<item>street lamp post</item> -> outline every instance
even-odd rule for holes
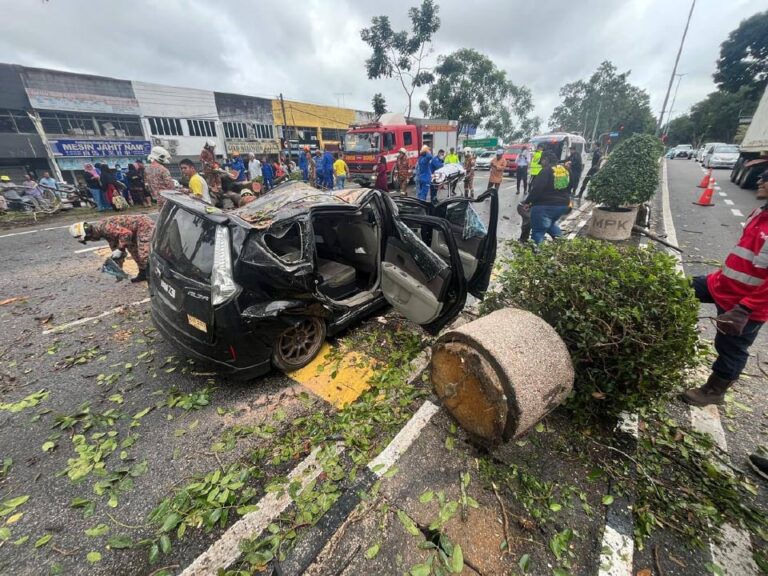
[[[658,137],[663,121],[664,115],[671,90],[672,84],[676,75],[677,68],[690,22],[693,11],[695,6],[696,0],[692,0],[691,6],[684,31],[681,40],[668,86],[665,97],[660,116],[659,117],[655,133]]]

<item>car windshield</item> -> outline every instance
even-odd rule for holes
[[[494,155],[492,154],[494,153],[487,151],[485,152],[483,152],[480,156],[480,158],[488,158]]]
[[[344,136],[345,151],[355,153],[376,152],[379,148],[379,136],[378,134],[366,132],[367,133],[349,133]]]
[[[692,149],[692,146],[690,145],[680,145],[676,148],[679,150],[688,150]]]
[[[512,147],[514,148],[509,148],[505,150],[504,154],[516,155],[520,154],[520,152],[524,149],[521,147]]]
[[[205,218],[194,214],[169,203],[156,227],[156,235],[154,243],[154,250],[162,258],[177,272],[186,277],[205,282],[209,281],[212,272],[216,225]]]
[[[714,153],[739,153],[739,147],[735,145],[721,145],[714,148]]]

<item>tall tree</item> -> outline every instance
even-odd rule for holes
[[[411,23],[411,31],[393,32],[388,16],[378,16],[372,18],[370,27],[361,30],[361,38],[372,49],[372,54],[366,61],[366,70],[369,79],[389,78],[395,77],[399,80],[408,100],[407,117],[411,116],[413,94],[416,88],[431,83],[434,77],[424,61],[432,51],[431,45],[433,36],[440,27],[439,6],[432,0],[423,0],[419,7],[411,7],[408,13]]]
[[[435,69],[435,80],[431,85],[427,93],[428,101],[427,110],[432,116],[458,120],[458,133],[468,126],[479,126],[496,112],[510,89],[510,84],[507,80],[505,72],[501,70],[486,56],[473,49],[464,48],[445,56],[441,56]]]
[[[616,66],[609,61],[604,61],[590,78],[566,84],[560,90],[561,103],[556,107],[549,121],[550,128],[580,133],[589,139],[596,125],[595,136],[608,132],[621,130],[623,135],[629,135],[633,133],[651,133],[655,127],[655,122],[650,105],[650,99],[648,93],[628,82],[630,71],[618,74]]]
[[[374,114],[377,120],[384,114],[387,113],[387,108],[385,99],[381,93],[376,93],[372,99],[372,106]]]
[[[497,109],[485,123],[485,129],[507,142],[513,142],[527,139],[539,132],[541,121],[539,117],[532,115],[534,108],[532,95],[529,89],[524,86],[519,87],[509,81],[507,88],[507,96],[502,101]]]
[[[738,92],[743,86],[756,93],[761,93],[768,82],[768,11],[756,14],[741,22],[739,26],[729,34],[728,38],[721,44],[720,56],[717,62],[717,70],[714,75],[715,82],[722,90],[733,93]]]

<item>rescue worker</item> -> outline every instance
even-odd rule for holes
[[[130,281],[134,283],[148,280],[147,271],[152,238],[155,226],[153,221],[147,216],[141,215],[124,215],[110,217],[94,223],[80,222],[73,224],[69,227],[70,234],[80,242],[84,244],[88,241],[106,240],[113,251],[111,257],[122,269],[126,253],[130,254],[136,263],[139,270],[137,275]]]
[[[311,186],[316,186],[317,178],[317,167],[316,162],[308,148],[304,155],[306,159],[307,165],[307,181]]]
[[[399,190],[401,194],[406,195],[406,190],[411,173],[409,160],[407,154],[406,148],[400,148],[396,161],[395,168],[396,176]]]
[[[159,146],[153,146],[149,157],[150,165],[145,168],[145,185],[148,189],[151,195],[160,207],[164,206],[165,200],[160,194],[163,190],[175,190],[175,184],[166,165],[170,163],[171,156],[167,150]]]
[[[273,186],[274,173],[274,169],[272,165],[265,156],[262,161],[262,173],[264,189],[265,191],[269,191]]]
[[[417,165],[418,169],[418,199],[426,202],[430,189],[432,174],[432,170],[431,166],[433,158],[428,145],[424,145],[421,149]]]
[[[465,171],[464,188],[464,196],[467,197],[474,198],[474,188],[473,184],[475,173],[475,158],[470,147],[464,149],[464,156],[463,167]]]
[[[222,189],[221,175],[217,171],[218,167],[215,156],[215,150],[216,142],[213,140],[207,140],[200,155],[200,161],[202,168],[203,176],[208,184],[209,191],[213,196],[218,196]]]
[[[494,188],[498,191],[503,178],[503,175],[507,169],[507,165],[506,161],[503,157],[503,149],[498,149],[496,152],[496,156],[491,160],[489,170],[489,188]]]
[[[534,178],[541,172],[542,168],[541,163],[541,159],[544,149],[543,145],[539,144],[533,154],[530,164],[530,171],[531,179],[530,184],[532,185]]]
[[[458,164],[460,163],[459,158],[455,151],[455,148],[451,147],[448,154],[446,155],[445,160],[445,164]]]
[[[443,149],[439,149],[436,156],[434,156],[431,162],[431,174],[443,167],[445,163],[444,159],[445,155],[445,151]],[[435,203],[437,202],[438,185],[431,184],[430,189],[431,202]]]
[[[763,324],[768,318],[768,269],[763,262],[768,250],[768,202],[749,215],[739,241],[726,258],[721,269],[708,275],[693,278],[692,285],[698,299],[703,303],[715,304],[718,314],[715,320],[717,331],[714,342],[717,357],[712,366],[707,382],[699,388],[690,389],[683,393],[682,398],[686,403],[696,406],[718,405],[724,403],[727,390],[738,380],[749,358],[749,348],[755,340]],[[758,196],[765,199],[768,195],[766,190]]]
[[[298,166],[302,173],[302,177],[304,182],[308,181],[309,172],[309,168],[308,157],[309,147],[305,146],[298,159]]]
[[[322,157],[322,172],[324,180],[324,187],[329,190],[333,189],[334,183],[333,171],[333,167],[334,159],[332,153],[326,149]]]

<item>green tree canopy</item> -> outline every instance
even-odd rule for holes
[[[609,61],[604,61],[590,78],[566,84],[560,89],[561,102],[555,109],[549,121],[550,129],[584,134],[589,139],[597,122],[596,136],[608,132],[620,130],[623,125],[622,135],[629,135],[636,133],[652,133],[655,127],[655,122],[650,105],[650,99],[647,92],[628,83],[630,72],[618,73],[615,65]]]
[[[393,32],[388,16],[378,16],[372,18],[370,27],[361,30],[361,38],[372,49],[372,54],[366,61],[366,70],[369,79],[389,78],[395,77],[399,80],[408,98],[407,117],[411,114],[413,93],[417,87],[430,83],[433,79],[433,75],[425,65],[424,59],[431,53],[431,41],[440,26],[439,7],[433,0],[423,0],[421,6],[410,8],[408,13],[411,21],[411,31]]]
[[[372,99],[372,107],[374,114],[377,119],[387,112],[387,108],[385,99],[381,93],[376,93]]]
[[[532,95],[529,89],[525,86],[518,86],[510,82],[508,85],[507,94],[496,111],[485,123],[486,130],[500,138],[505,142],[513,142],[528,139],[540,131],[541,119],[537,116],[533,115],[534,107]]]
[[[739,92],[744,87],[755,93],[761,93],[768,82],[768,10],[754,15],[744,21],[735,29],[721,45],[720,56],[717,63],[717,70],[714,75],[715,82],[722,90],[733,93]]]

